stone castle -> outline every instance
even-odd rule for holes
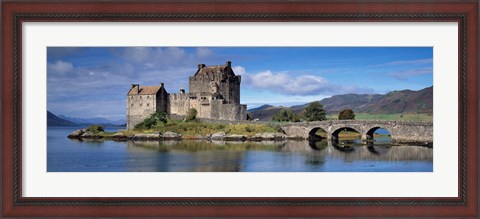
[[[176,115],[185,116],[190,108],[196,109],[198,118],[225,120],[246,120],[246,105],[240,104],[240,88],[241,76],[236,76],[231,67],[231,63],[229,60],[225,65],[207,66],[204,64],[199,64],[198,69],[194,75],[189,77],[189,91],[187,94],[184,89],[180,89],[180,93],[168,93],[165,88],[163,82],[158,86],[141,86],[138,84],[133,84],[127,95],[127,129],[132,130],[135,126],[153,113],[158,112],[164,112],[170,115]]]

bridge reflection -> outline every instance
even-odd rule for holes
[[[342,141],[339,143],[330,140],[312,141],[295,141],[291,140],[283,141],[241,142],[229,141],[195,141],[157,141],[141,142],[127,141],[128,150],[139,151],[154,151],[162,153],[201,153],[211,151],[221,152],[221,156],[230,162],[252,151],[264,151],[290,153],[303,154],[307,156],[314,156],[318,157],[327,156],[331,156],[348,160],[382,160],[391,161],[414,160],[430,161],[433,160],[433,153],[431,148],[418,145],[403,145],[381,144],[375,144],[371,142],[366,145],[362,144],[357,141]]]

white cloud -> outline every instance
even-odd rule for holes
[[[320,76],[305,74],[297,74],[282,72],[275,73],[269,70],[256,73],[248,73],[242,66],[236,66],[233,68],[235,73],[242,76],[242,82],[245,86],[256,89],[266,90],[283,94],[288,95],[308,96],[315,95],[328,95],[346,93],[372,93],[373,89],[361,88],[355,86],[337,85],[330,82],[326,79]]]
[[[235,73],[237,75],[245,75],[246,73],[246,71],[244,67],[240,66],[233,66],[232,69]]]
[[[72,63],[59,60],[52,64],[50,63],[48,63],[47,67],[47,71],[48,73],[59,74],[63,74],[71,72],[74,68]]]

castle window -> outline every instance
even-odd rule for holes
[[[149,96],[147,96],[147,99],[149,99]]]
[[[149,107],[149,104],[147,102],[147,107]]]
[[[142,104],[140,104],[140,107],[142,107]]]
[[[133,105],[135,104],[131,104],[131,107],[135,106]]]

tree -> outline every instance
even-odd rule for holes
[[[194,108],[190,108],[187,113],[186,121],[192,121],[196,120],[197,115],[198,113],[196,109]]]
[[[150,129],[158,125],[167,123],[166,114],[163,112],[155,112],[145,119],[140,123],[136,125],[135,124],[135,129]]]
[[[355,115],[352,109],[343,109],[339,114],[338,119],[341,120],[353,120],[355,119]]]
[[[303,116],[304,120],[309,121],[319,121],[326,120],[326,115],[322,104],[318,102],[312,102],[305,108],[303,112]]]
[[[279,112],[272,117],[272,120],[282,122],[298,122],[300,121],[299,116],[292,111],[293,110],[287,109],[281,109]]]

